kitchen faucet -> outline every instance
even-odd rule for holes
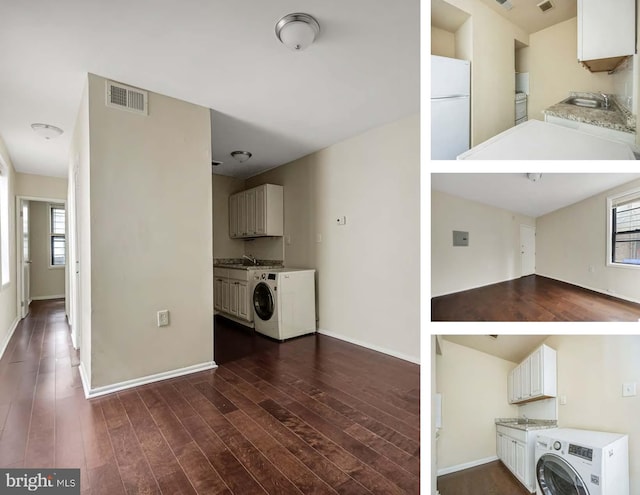
[[[252,257],[253,256],[247,255],[243,255],[242,257],[247,259],[251,261],[254,265],[257,265],[258,263],[257,259]]]
[[[607,94],[601,93],[600,94],[604,100],[604,108],[609,108],[610,103],[609,102],[609,97]]]

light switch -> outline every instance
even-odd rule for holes
[[[636,383],[634,382],[629,382],[627,383],[623,383],[623,394],[622,392],[623,397],[637,396],[636,395]]]
[[[560,405],[566,405],[567,403],[567,399],[566,395],[561,395],[560,398]]]
[[[336,219],[337,226],[338,225],[346,225],[346,216],[341,216]]]

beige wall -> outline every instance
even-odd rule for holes
[[[30,295],[34,300],[65,296],[65,267],[50,268],[50,236],[49,203],[41,201],[30,201],[29,207],[30,227],[30,257],[32,262],[30,268]]]
[[[433,26],[431,26],[431,54],[447,57],[455,58],[455,34]]]
[[[516,49],[515,54],[515,68],[516,72],[528,72],[530,69],[530,47],[523,47]]]
[[[104,103],[105,79],[89,74],[91,270],[91,300],[85,302],[91,308],[91,383],[93,388],[190,366],[209,363],[213,360],[212,229],[212,206],[210,120],[209,109],[149,92],[149,116],[144,116],[108,107]],[[156,327],[156,312],[165,309],[170,310],[170,327]]]
[[[244,241],[233,239],[229,238],[229,196],[234,193],[244,189],[244,180],[220,175],[212,174],[213,204],[213,258],[240,258],[244,253]]]
[[[567,403],[558,407],[558,426],[629,434],[630,495],[640,495],[640,423],[638,419],[640,412],[640,396],[630,397],[622,397],[622,387],[625,382],[640,382],[640,336],[611,336],[593,335],[587,336],[565,335],[553,335],[544,342],[557,351],[557,364],[558,396],[566,395]]]
[[[529,36],[525,31],[511,23],[478,0],[448,0],[448,2],[471,15],[472,26],[464,26],[467,36],[471,32],[472,46],[469,53],[457,54],[458,58],[471,59],[472,89],[471,107],[472,128],[471,133],[472,145],[476,145],[513,126],[515,110],[514,104],[515,82],[515,39],[529,45]]]
[[[464,23],[455,33],[455,58],[466,60],[472,60],[473,56],[473,21],[470,17]],[[473,87],[473,80],[472,85]]]
[[[606,267],[607,225],[607,216],[606,199],[609,195],[631,189],[640,187],[640,180],[636,180],[561,209],[536,219],[537,228],[536,251],[536,273],[545,276],[616,296],[640,302],[640,272],[637,268],[613,267]],[[593,271],[589,272],[589,267],[593,267]]]
[[[31,197],[37,197],[51,199],[58,199],[65,200],[67,196],[67,179],[63,178],[45,176],[29,174],[16,173],[16,195]]]
[[[432,296],[437,296],[521,277],[520,250],[520,224],[536,227],[535,219],[505,210],[460,198],[439,191],[431,190],[431,286]],[[469,231],[469,247],[452,247],[452,230]]]
[[[442,470],[463,464],[490,458],[496,456],[496,441],[495,418],[518,417],[517,406],[509,405],[507,394],[507,379],[509,371],[515,367],[514,363],[440,338],[442,355],[436,356],[436,392],[442,394],[442,427],[437,446],[438,469]]]
[[[284,185],[284,220],[285,236],[291,236],[291,244],[285,245],[285,264],[292,267],[308,267],[316,269],[319,328],[338,337],[402,356],[413,361],[419,360],[419,182],[420,172],[419,149],[419,116],[415,115],[369,131],[293,162],[247,180],[247,188],[266,182]],[[347,216],[346,226],[336,226],[336,217]]]
[[[530,96],[528,100],[528,119],[544,120],[544,116],[541,112],[546,108],[566,98],[570,91],[597,92],[613,92],[613,78],[604,73],[591,73],[577,62],[577,18],[573,18],[530,35]]]
[[[0,159],[8,169],[9,183],[8,191],[9,195],[9,250],[10,283],[4,288],[0,287],[0,352],[3,350],[10,332],[17,323],[18,319],[17,311],[16,290],[16,257],[15,248],[16,244],[15,233],[15,172],[8,151],[5,146],[3,139],[0,136]]]

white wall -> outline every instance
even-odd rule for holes
[[[33,300],[65,297],[65,267],[50,267],[50,236],[49,203],[41,201],[30,201],[30,226],[29,235],[31,264],[30,269],[30,295]]]
[[[521,276],[520,247],[520,224],[536,226],[535,219],[516,213],[453,196],[436,190],[431,190],[431,292],[433,297],[513,279]],[[452,230],[469,231],[469,247],[452,247]]]
[[[0,136],[0,160],[3,162],[7,169],[9,180],[8,194],[9,194],[9,250],[10,283],[4,288],[0,287],[0,352],[2,352],[7,344],[10,333],[14,329],[18,322],[16,294],[16,262],[15,215],[15,172],[8,151],[5,146],[3,139]]]
[[[640,414],[640,396],[630,397],[622,397],[622,384],[626,382],[640,382],[640,336],[581,335],[555,335],[548,338],[544,343],[557,350],[557,358],[558,396],[566,395],[567,404],[559,406],[558,426],[621,433],[629,434],[630,495],[640,495],[640,422],[638,418]]]
[[[419,117],[415,115],[369,131],[248,180],[247,187],[268,183],[284,185],[284,234],[291,236],[291,244],[285,245],[285,261],[288,266],[316,268],[319,328],[328,333],[415,361],[419,360],[419,229]],[[336,217],[347,216],[346,226],[336,226]]]
[[[196,365],[205,365],[213,360],[212,184],[211,179],[210,120],[209,109],[149,92],[149,116],[144,116],[107,107],[104,100],[105,79],[89,74],[90,181],[90,271],[91,294],[88,303],[91,313],[91,384],[93,388]],[[170,310],[170,327],[157,328],[156,311],[164,309]]]
[[[514,363],[440,338],[442,355],[436,356],[436,391],[442,394],[442,427],[437,446],[438,471],[444,470],[464,464],[496,457],[496,439],[495,418],[518,417],[517,407],[508,403],[507,379],[509,371],[515,367]]]
[[[213,204],[213,258],[241,258],[244,253],[244,243],[242,240],[232,239],[229,236],[229,196],[244,189],[244,180],[220,175],[212,174]]]
[[[431,54],[446,57],[455,58],[455,34],[431,25]]]
[[[607,225],[607,210],[606,199],[609,195],[631,189],[640,187],[640,180],[636,180],[548,214],[537,218],[536,261],[536,273],[545,276],[640,303],[640,270],[632,267],[606,267]],[[591,266],[594,272],[588,271]]]
[[[67,196],[67,179],[63,178],[45,176],[29,174],[16,173],[16,187],[15,189],[16,195],[49,199],[56,199],[65,200]]]

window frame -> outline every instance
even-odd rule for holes
[[[48,269],[62,269],[66,267],[67,261],[66,229],[66,205],[63,203],[48,203],[49,236],[49,243]],[[64,211],[65,223],[65,230],[64,234],[56,233],[53,230],[53,214],[54,210],[60,210],[60,209]],[[54,264],[54,239],[58,239],[62,237],[64,244],[64,252],[65,260],[63,264]]]
[[[640,201],[640,187],[636,187],[607,197],[607,207],[606,211],[607,223],[607,236],[606,259],[606,267],[612,267],[633,270],[640,270],[640,264],[634,264],[614,262],[614,250],[615,246],[613,237],[614,235],[613,214],[614,204],[615,201],[628,196],[631,200],[636,199]]]
[[[5,195],[0,194],[0,290],[3,290],[11,284],[11,249],[10,245],[11,241],[10,202],[10,177],[9,168],[0,156],[0,188],[5,189],[6,193],[6,197],[1,197]],[[6,281],[4,280],[5,276],[5,267],[6,269]],[[7,266],[3,267],[6,261]]]

